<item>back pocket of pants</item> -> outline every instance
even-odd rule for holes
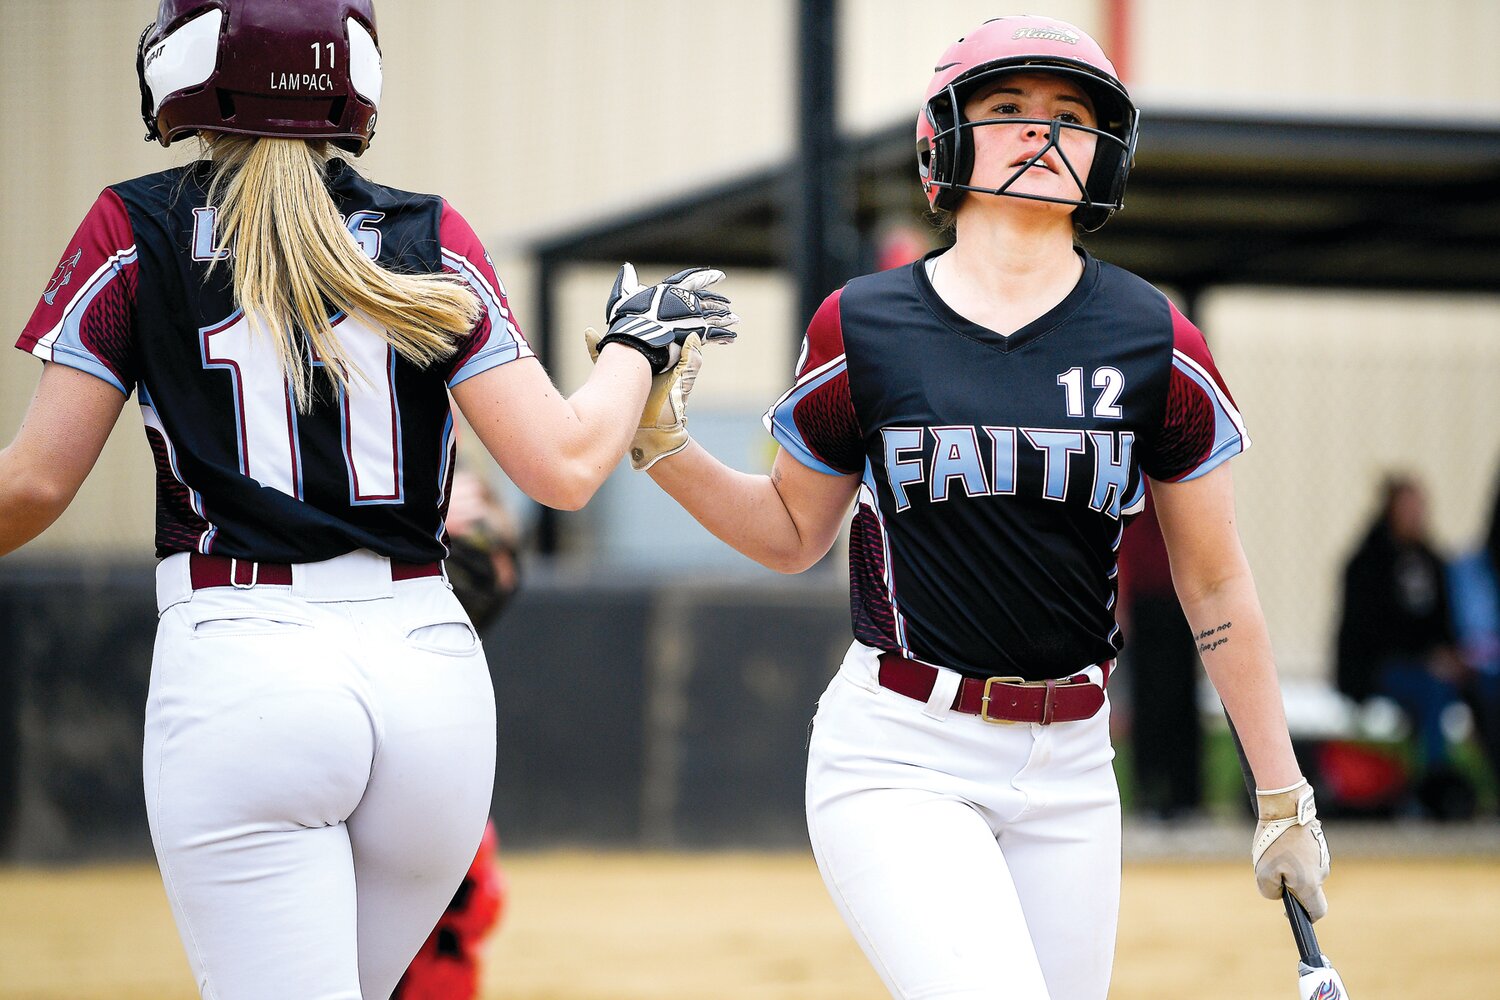
[[[244,613],[205,618],[194,623],[191,635],[193,639],[230,638],[241,638],[288,633],[311,627],[309,622]]]
[[[412,646],[426,651],[445,655],[462,656],[472,653],[479,645],[477,633],[470,623],[453,621],[418,626],[407,633],[406,640]]]

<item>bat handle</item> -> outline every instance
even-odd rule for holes
[[[1283,889],[1282,898],[1286,914],[1302,963],[1312,969],[1326,967],[1327,963],[1321,951],[1310,917],[1303,906],[1292,893]]]

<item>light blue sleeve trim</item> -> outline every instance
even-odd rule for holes
[[[448,381],[447,385],[451,388],[472,377],[520,358],[519,344],[507,334],[505,340],[483,349],[463,364]]]
[[[811,450],[795,424],[794,413],[796,405],[811,392],[846,370],[845,364],[839,364],[804,384],[795,387],[764,413],[763,424],[767,430],[780,445],[803,465],[813,470],[834,476],[847,476],[854,473],[837,469],[819,459]]]
[[[33,349],[32,353],[43,360],[57,363],[92,375],[110,384],[128,398],[132,393],[111,370],[85,349],[77,348],[59,339],[49,347],[38,347]]]
[[[1211,384],[1198,372],[1174,359],[1174,368],[1197,385],[1212,403],[1215,418],[1214,445],[1208,456],[1189,473],[1174,480],[1176,482],[1186,482],[1204,475],[1231,458],[1249,449],[1251,442],[1247,435],[1242,434],[1220,398],[1218,388]]]

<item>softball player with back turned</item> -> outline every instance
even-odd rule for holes
[[[1103,1000],[1110,980],[1120,881],[1120,825],[1105,689],[1122,638],[1114,620],[1116,551],[1150,477],[1180,599],[1201,641],[1204,663],[1241,736],[1261,792],[1252,863],[1261,893],[1278,898],[1284,882],[1318,918],[1329,860],[1308,787],[1292,754],[1264,620],[1236,531],[1229,459],[1250,445],[1240,417],[1198,330],[1154,287],[1076,246],[1074,232],[1098,229],[1120,205],[1136,142],[1137,111],[1098,44],[1073,25],[1028,15],[988,21],[942,54],[918,116],[919,171],[932,207],[955,221],[955,244],[910,266],[853,279],[812,317],[792,388],[766,415],[780,449],[769,477],[732,472],[687,437],[682,410],[702,356],[690,349],[666,380],[679,380],[632,443],[632,460],[715,534],[753,559],[786,573],[807,569],[829,550],[852,503],[850,571],[854,643],[819,704],[809,752],[806,799],[811,844],[832,899],[895,997]]]
[[[461,880],[482,837],[493,783],[496,712],[483,650],[444,577],[445,517],[453,468],[453,398],[510,478],[543,504],[581,507],[620,459],[655,370],[669,369],[689,332],[733,321],[727,310],[696,291],[717,276],[699,271],[678,281],[671,323],[658,323],[649,303],[609,339],[588,382],[571,398],[560,397],[513,321],[501,283],[470,225],[439,197],[402,192],[367,181],[335,153],[362,153],[372,136],[383,80],[372,0],[165,0],[142,38],[137,60],[147,132],[165,144],[199,133],[207,159],[107,187],[84,218],[17,345],[46,363],[17,437],[0,455],[0,555],[27,542],[61,514],[94,463],[129,394],[137,394],[157,472],[158,629],[146,717],[144,776],[151,832],[168,897],[201,995],[219,1000],[387,998]]]

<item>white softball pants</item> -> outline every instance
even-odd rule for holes
[[[949,710],[960,675],[943,669],[927,705],[878,686],[876,651],[856,642],[820,701],[810,742],[806,798],[811,847],[836,906],[893,996],[902,1000],[1105,1000],[1109,983],[1116,930],[1120,877],[1120,810],[1108,731],[1108,702],[1092,720],[1047,725],[998,725]]]
[[[492,796],[495,754],[494,698],[482,649],[467,618],[442,576],[391,583],[388,567],[373,553],[359,552],[295,570],[293,586],[189,588],[186,554],[168,557],[158,568],[159,621],[146,715],[144,769],[148,817],[163,881],[199,990],[206,1000],[386,1000],[452,896],[478,848]]]

